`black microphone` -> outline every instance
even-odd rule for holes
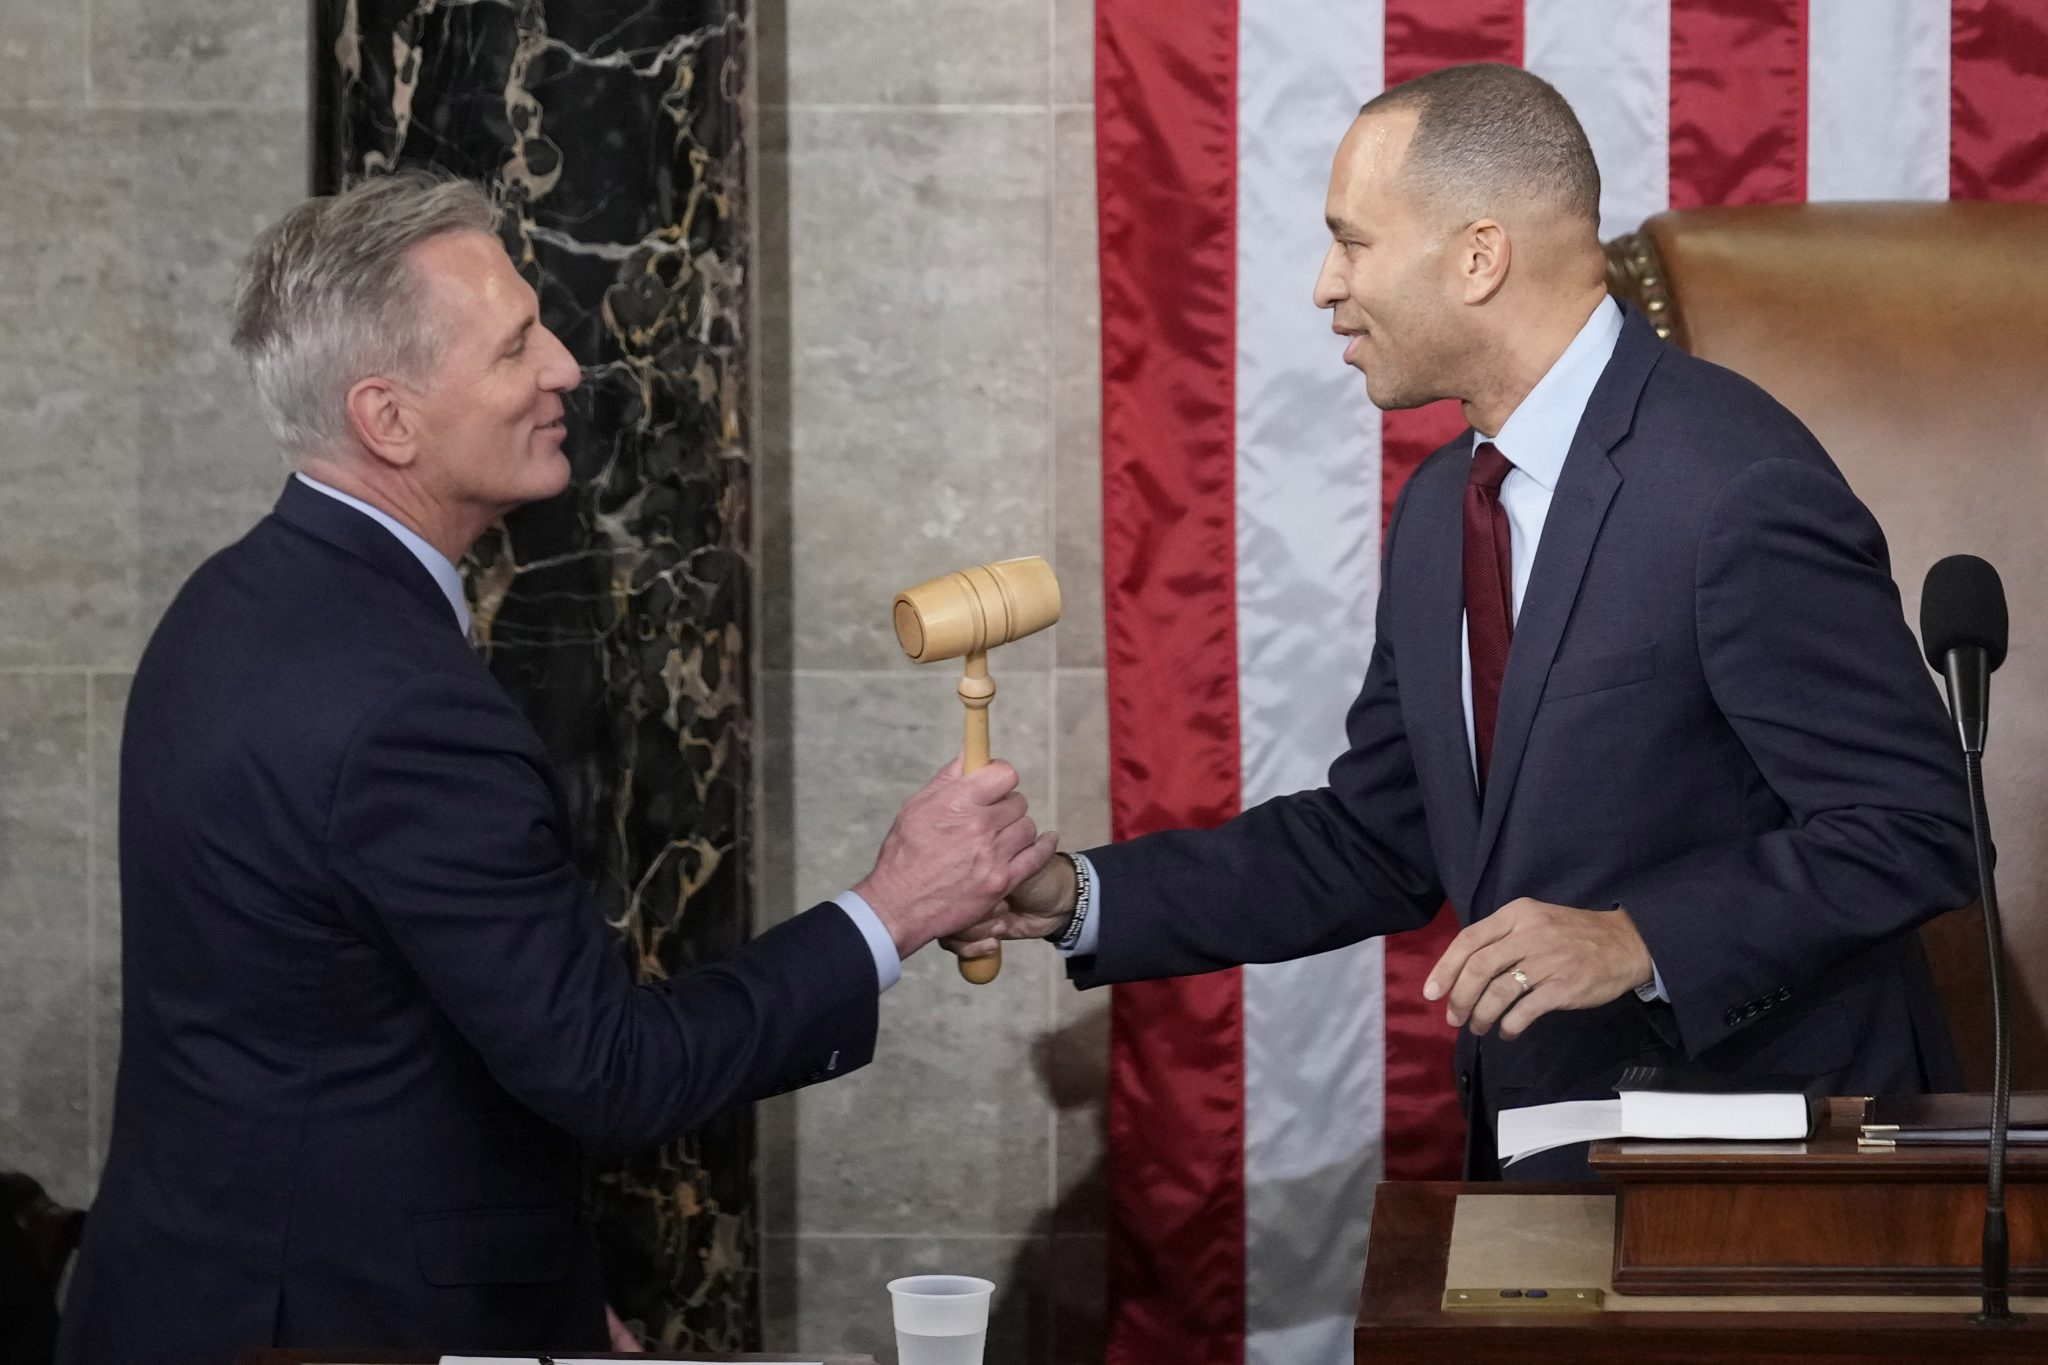
[[[1988,725],[1988,678],[2006,658],[2009,623],[2002,583],[1992,566],[1976,556],[1954,555],[1937,562],[1927,573],[1922,595],[1921,634],[1928,665],[1945,676],[1949,701],[1965,753],[1982,755]]]
[[[2008,1299],[2009,1250],[2004,1188],[2010,1097],[2010,1024],[2004,989],[2004,947],[1994,880],[1982,772],[1982,757],[1988,729],[1989,674],[2005,661],[2009,621],[2002,583],[1992,566],[1976,556],[1958,555],[1939,560],[1929,571],[1922,591],[1921,638],[1929,666],[1942,673],[1965,761],[1990,967],[1994,1074],[1987,1168],[1987,1203],[1983,1235],[1982,1302],[1974,1323],[1994,1327],[2009,1326],[2021,1320],[2010,1311]]]

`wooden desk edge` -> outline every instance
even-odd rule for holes
[[[1967,1341],[1974,1360],[2040,1360],[2048,1356],[2048,1316],[2034,1315],[2018,1328],[2000,1331],[1971,1330],[1963,1317],[1922,1313],[1872,1314],[1717,1312],[1614,1312],[1548,1315],[1445,1313],[1441,1307],[1452,1225],[1458,1195],[1612,1194],[1603,1184],[1462,1184],[1455,1182],[1388,1182],[1377,1187],[1370,1252],[1355,1339],[1358,1359],[1391,1365],[1410,1360],[1440,1365],[1448,1352],[1511,1351],[1525,1365],[1553,1358],[1582,1365],[1639,1364],[1645,1359],[1783,1361],[1814,1365],[1862,1359],[1952,1355]]]
[[[1830,1097],[1814,1134],[1803,1141],[1758,1143],[1695,1141],[1679,1142],[1621,1138],[1593,1142],[1587,1158],[1597,1177],[1625,1183],[1634,1180],[1658,1182],[1739,1179],[1754,1183],[1848,1179],[1863,1182],[1946,1180],[1982,1183],[1986,1168],[1986,1151],[1982,1146],[1928,1144],[1885,1149],[1864,1148],[1857,1143],[1867,1102],[1866,1097]],[[2020,1143],[2008,1149],[2008,1173],[2016,1183],[2048,1173],[2048,1147]]]

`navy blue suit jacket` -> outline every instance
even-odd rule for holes
[[[1505,674],[1490,781],[1479,799],[1461,709],[1462,501],[1469,463],[1470,433],[1430,456],[1403,492],[1387,531],[1374,650],[1327,786],[1270,801],[1211,831],[1165,833],[1090,852],[1105,891],[1096,955],[1071,967],[1080,985],[1192,973],[1312,954],[1425,923],[1447,895],[1468,923],[1521,896],[1585,908],[1627,907],[1660,969],[1671,1000],[1646,1004],[1630,994],[1600,1009],[1547,1015],[1514,1042],[1461,1035],[1460,1073],[1476,1123],[1505,1107],[1607,1095],[1624,1065],[1679,1060],[1733,1074],[1822,1076],[1841,1094],[1953,1085],[1955,1060],[1914,927],[1976,895],[1968,812],[1957,736],[1904,621],[1881,530],[1808,431],[1751,382],[1666,345],[1633,309],[1571,444],[1527,585]],[[1558,1175],[1557,1163],[1534,1161],[1514,1173]]]
[[[540,740],[465,641],[431,576],[388,532],[352,508],[292,481],[270,517],[201,568],[176,598],[143,656],[130,697],[122,754],[123,1032],[112,1147],[63,1320],[62,1361],[221,1365],[252,1345],[497,1350],[604,1347],[603,1303],[590,1236],[579,1220],[579,1144],[619,1151],[660,1143],[724,1107],[852,1070],[872,1057],[879,994],[871,949],[843,911],[822,905],[762,935],[727,960],[640,987],[570,860],[571,833],[560,787]]]

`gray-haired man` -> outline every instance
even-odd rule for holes
[[[195,573],[166,614],[134,678],[121,760],[125,1023],[111,1152],[66,1314],[59,1357],[66,1362],[219,1362],[252,1345],[603,1350],[607,1335],[592,1246],[578,1220],[577,1143],[616,1149],[656,1144],[726,1106],[846,1073],[872,1056],[878,994],[897,978],[899,958],[978,919],[1048,857],[1007,766],[944,771],[903,806],[872,871],[856,888],[771,930],[726,961],[637,988],[571,863],[567,810],[541,743],[470,648],[457,560],[499,515],[567,486],[562,400],[579,373],[494,236],[490,202],[462,183],[395,177],[299,206],[253,249],[235,336],[295,472],[273,514]]]

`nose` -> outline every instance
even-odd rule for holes
[[[1317,276],[1313,291],[1314,305],[1320,309],[1331,309],[1348,294],[1337,268],[1339,257],[1339,247],[1334,241],[1327,251]]]
[[[559,393],[574,390],[581,382],[581,368],[573,355],[551,330],[543,327],[540,331],[547,353],[540,371],[540,384],[546,391]]]

